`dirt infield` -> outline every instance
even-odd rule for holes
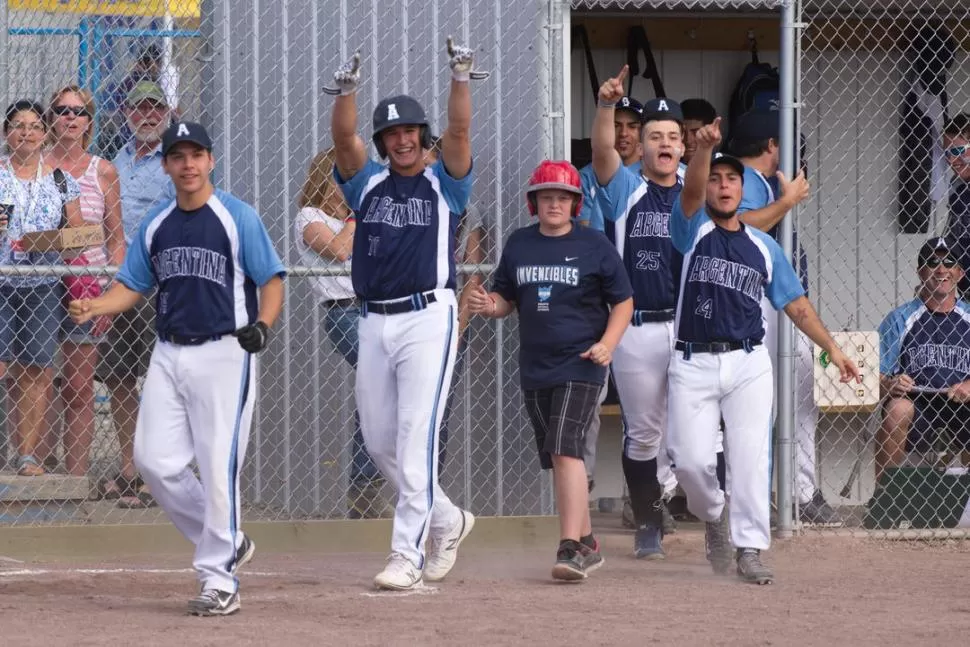
[[[970,544],[879,542],[866,539],[807,537],[776,544],[765,560],[776,569],[777,584],[759,587],[712,575],[703,558],[703,535],[695,526],[667,538],[668,558],[665,562],[637,562],[630,555],[631,535],[614,527],[600,530],[608,563],[582,585],[554,584],[548,578],[554,550],[514,552],[466,551],[448,580],[420,594],[374,593],[369,581],[382,566],[383,554],[314,555],[261,554],[241,573],[243,611],[230,618],[194,618],[183,615],[186,600],[196,592],[195,578],[182,559],[171,557],[92,563],[0,563],[0,609],[4,645],[23,641],[79,645],[381,645],[640,645],[650,643],[678,645],[871,645],[963,643],[970,632],[970,600],[966,585],[970,564]]]

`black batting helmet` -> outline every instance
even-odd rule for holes
[[[424,110],[417,100],[407,95],[398,95],[381,100],[376,107],[373,116],[373,140],[379,154],[383,158],[387,158],[387,152],[380,136],[381,132],[392,127],[402,125],[420,125],[420,143],[423,149],[427,150],[432,147],[432,138]]]

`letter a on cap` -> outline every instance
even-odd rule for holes
[[[669,108],[667,103],[665,100],[661,99],[658,104],[658,111],[669,111]]]
[[[178,128],[177,132],[177,136],[181,137],[184,136],[189,136],[190,134],[188,127],[183,123],[180,122]]]
[[[394,103],[390,103],[392,104],[388,104],[387,111],[387,120],[399,119],[400,117]]]

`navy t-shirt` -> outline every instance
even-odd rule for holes
[[[528,390],[546,388],[574,381],[604,384],[607,369],[579,356],[600,339],[606,330],[610,306],[632,297],[632,288],[617,252],[602,234],[586,227],[576,226],[566,235],[553,237],[543,235],[536,224],[518,230],[509,237],[493,279],[492,290],[515,304],[520,320],[520,376],[522,387]]]
[[[472,188],[472,172],[461,179],[451,178],[441,159],[414,176],[403,176],[369,159],[363,168],[345,182],[334,169],[335,177],[357,219],[353,245],[352,280],[355,292],[362,300],[392,300],[440,288],[455,289],[454,251],[458,221],[467,204]]]
[[[729,231],[715,225],[703,206],[690,220],[683,212],[679,197],[671,213],[670,227],[673,244],[685,257],[676,321],[677,339],[688,342],[703,343],[715,341],[762,341],[764,336],[761,301],[766,296],[774,308],[779,310],[806,293],[792,266],[788,263],[780,246],[766,234],[753,227],[742,225],[738,231]]]
[[[880,373],[887,376],[903,374],[909,375],[919,387],[946,388],[970,379],[970,305],[959,300],[954,309],[947,313],[929,311],[920,299],[915,299],[892,311],[879,326],[880,344]]]

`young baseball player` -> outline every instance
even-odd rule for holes
[[[526,193],[530,213],[538,218],[538,224],[519,229],[509,237],[494,277],[491,293],[480,286],[469,300],[472,312],[497,319],[517,310],[520,322],[519,370],[525,405],[532,423],[542,469],[553,469],[561,535],[552,577],[559,580],[579,581],[604,563],[590,525],[587,485],[584,464],[584,438],[606,377],[606,369],[633,313],[632,289],[617,252],[601,233],[572,223],[583,201],[579,173],[570,163],[544,161],[533,173]]]
[[[671,208],[683,185],[678,175],[683,146],[683,119],[679,105],[671,99],[653,99],[643,107],[641,149],[643,154],[640,167],[632,170],[624,166],[614,149],[613,112],[622,92],[626,66],[617,77],[606,81],[600,89],[599,103],[592,131],[593,167],[598,185],[597,196],[605,222],[605,234],[618,250],[634,290],[634,309],[631,326],[627,329],[614,355],[612,370],[623,414],[624,436],[622,463],[635,521],[634,553],[637,558],[664,559],[664,485],[676,487],[665,452],[667,370],[674,343],[673,326],[681,258],[670,243],[668,224]]]
[[[214,165],[211,140],[202,125],[181,121],[167,128],[162,139],[162,165],[176,187],[176,200],[159,203],[143,220],[112,287],[100,298],[71,301],[69,315],[79,324],[98,316],[118,314],[135,306],[141,294],[157,287],[157,340],[146,377],[135,435],[135,463],[158,503],[180,531],[196,548],[193,564],[202,583],[202,593],[188,602],[189,613],[202,616],[229,615],[241,608],[236,570],[254,556],[255,545],[239,530],[241,521],[239,477],[247,448],[255,396],[256,354],[267,346],[270,329],[282,309],[284,268],[260,219],[251,206],[212,186],[209,178]],[[193,461],[198,465],[201,482],[190,467]]]
[[[760,553],[770,546],[769,517],[771,430],[773,383],[770,355],[763,344],[764,332],[761,301],[766,296],[774,308],[784,310],[798,328],[827,352],[840,371],[842,381],[861,380],[857,367],[832,340],[808,299],[796,273],[777,243],[764,233],[739,221],[737,210],[742,196],[745,166],[736,158],[724,155],[711,159],[721,139],[719,119],[697,131],[698,149],[687,170],[684,187],[671,212],[670,225],[671,242],[685,256],[677,309],[675,354],[669,369],[668,409],[669,413],[668,450],[679,482],[686,494],[690,512],[706,522],[707,555],[716,573],[726,573],[731,563],[729,538],[724,535],[725,495],[715,476],[715,431],[719,419],[723,419],[725,455],[730,480],[730,540],[736,547],[736,572],[745,582],[771,583],[774,574],[762,563]]]
[[[690,162],[697,147],[696,142],[696,134],[701,127],[711,124],[718,115],[713,105],[703,98],[690,98],[680,102],[681,110],[683,115],[684,135],[684,153],[681,161],[686,165]]]
[[[440,160],[427,166],[424,152],[431,147],[431,135],[424,111],[415,99],[402,95],[380,100],[373,113],[373,141],[386,166],[368,159],[363,140],[357,134],[356,94],[359,78],[359,53],[334,74],[336,98],[331,126],[337,161],[336,177],[347,201],[356,214],[352,274],[353,287],[361,303],[356,396],[365,446],[380,470],[398,492],[388,564],[373,580],[379,589],[405,590],[446,577],[455,563],[458,547],[474,526],[474,515],[455,506],[438,485],[439,427],[452,379],[457,341],[457,312],[454,253],[456,225],[472,191],[470,78],[484,78],[484,73],[472,72],[472,49],[455,46],[447,39],[452,78],[448,109],[448,126],[443,134]]]

